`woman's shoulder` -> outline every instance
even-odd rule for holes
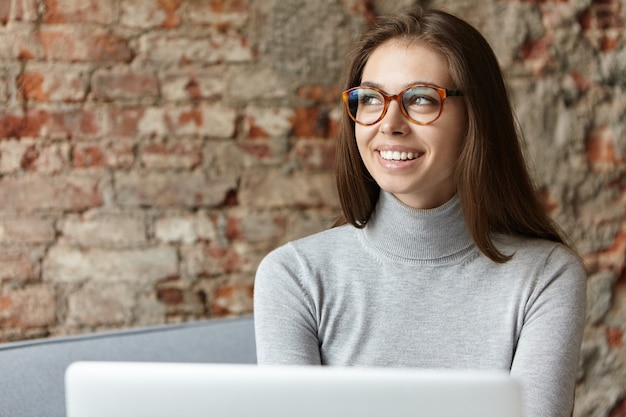
[[[303,237],[296,239],[278,247],[269,253],[266,258],[278,260],[279,259],[290,259],[294,257],[308,257],[313,256],[318,257],[335,256],[347,245],[353,245],[356,237],[354,228],[351,224],[332,228]]]
[[[551,267],[572,268],[584,275],[584,266],[580,257],[575,251],[562,243],[538,238],[533,238],[521,236],[501,235],[496,235],[493,240],[497,248],[503,253],[507,255],[513,255],[510,261],[514,264],[532,265],[548,267],[548,263]]]

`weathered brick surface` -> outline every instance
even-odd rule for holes
[[[16,215],[4,216],[0,217],[0,244],[4,244],[8,245],[15,244],[48,244],[54,242],[56,237],[54,225],[54,218],[49,218],[37,216]]]
[[[68,298],[68,302],[67,321],[69,325],[78,326],[94,327],[107,326],[123,326],[131,323],[136,294],[133,286],[126,283],[101,283],[91,282],[71,294]]]
[[[215,226],[209,216],[205,213],[198,213],[194,214],[188,213],[183,214],[165,214],[161,217],[155,220],[154,227],[154,233],[156,238],[162,242],[173,243],[178,242],[190,244],[201,240],[206,241],[211,241],[217,239],[217,234]]]
[[[15,283],[19,284],[36,281],[40,275],[40,264],[42,255],[41,250],[34,247],[10,248],[5,246],[0,257],[0,282]]]
[[[145,217],[142,213],[128,212],[106,212],[102,213],[93,212],[80,215],[67,215],[58,225],[63,241],[73,246],[84,247],[97,247],[128,248],[144,246],[147,242],[147,230]]]
[[[47,210],[74,210],[78,211],[102,205],[103,197],[99,187],[98,178],[94,177],[73,175],[73,176],[67,175],[63,176],[25,176],[14,178],[4,178],[0,183],[0,191],[1,211],[19,213]]]
[[[178,257],[174,248],[170,247],[150,247],[139,249],[118,250],[90,248],[84,249],[62,244],[52,247],[46,255],[43,265],[42,279],[47,282],[54,283],[78,283],[90,281],[104,283],[115,283],[120,282],[135,283],[140,286],[146,286],[176,276],[178,272]]]
[[[122,67],[117,69],[111,69],[99,70],[92,75],[91,84],[93,99],[101,101],[110,101],[143,100],[154,101],[159,95],[158,81],[155,71],[146,70],[132,70],[127,67]]]
[[[16,327],[24,329],[52,326],[56,321],[56,312],[57,308],[56,299],[53,287],[45,284],[36,284],[6,293],[0,293],[0,323],[4,326]]]
[[[0,341],[251,313],[254,270],[264,255],[279,244],[329,227],[339,211],[332,170],[338,121],[342,110],[338,85],[347,48],[357,31],[378,15],[413,4],[416,0],[290,0],[272,1],[250,0],[1,0],[0,6]],[[578,249],[589,272],[587,319],[574,417],[617,417],[626,410],[626,177],[626,4],[619,0],[437,0],[429,3],[446,7],[478,26],[492,45],[506,75],[543,206],[560,223]]]
[[[124,207],[158,206],[162,207],[205,207],[218,206],[224,203],[229,192],[237,188],[236,180],[232,178],[208,178],[201,173],[192,172],[180,173],[176,175],[165,172],[144,173],[140,172],[126,173],[118,172],[115,177],[117,203]]]
[[[75,23],[80,24],[85,23],[110,24],[114,22],[116,5],[114,1],[86,0],[43,0],[45,11],[43,15],[43,22],[52,24]]]
[[[179,0],[153,2],[138,0],[129,0],[121,3],[121,13],[119,23],[124,26],[147,29],[148,28],[172,28],[177,26],[181,23],[180,10],[183,2]]]

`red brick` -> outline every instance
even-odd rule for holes
[[[216,236],[215,228],[211,220],[206,214],[199,212],[200,213],[177,215],[167,215],[156,220],[154,224],[154,235],[159,241],[168,242],[174,242],[191,243],[214,240]]]
[[[0,25],[6,25],[9,21],[9,19],[11,15],[11,2],[9,1],[2,1],[4,2],[0,2]]]
[[[552,196],[548,187],[543,187],[538,190],[538,197],[541,204],[546,213],[553,214],[560,208],[560,204],[558,200],[557,200]]]
[[[129,143],[117,140],[109,144],[106,148],[107,162],[108,166],[119,169],[122,168],[124,169],[132,167],[135,159],[134,143]]]
[[[318,207],[338,207],[338,200],[334,175],[330,172],[323,172],[295,171],[290,175],[286,175],[281,169],[267,172],[265,171],[247,179],[242,186],[241,194],[242,204],[246,206],[268,208],[292,207],[300,209]]]
[[[43,58],[43,52],[37,36],[28,26],[21,26],[17,27],[12,27],[8,35],[0,36],[0,58],[13,60],[17,59],[25,61]]]
[[[21,163],[21,167],[24,171],[48,174],[53,174],[61,172],[69,162],[68,147],[67,143],[51,143],[53,144],[39,146],[33,145],[27,147],[22,157]]]
[[[181,289],[173,288],[158,288],[157,291],[157,298],[162,302],[169,305],[176,305],[180,304],[184,301],[185,297],[184,298],[184,293]]]
[[[609,126],[600,126],[593,129],[587,134],[586,141],[586,150],[587,158],[592,167],[599,168],[611,166],[620,161],[615,146],[615,139],[612,130]]]
[[[608,417],[626,417],[626,399],[622,399],[617,402],[617,404],[610,411],[608,415]]]
[[[323,125],[319,123],[321,114],[319,107],[307,107],[305,108],[296,108],[292,124],[292,129],[294,137],[323,137],[326,133]]]
[[[550,51],[553,41],[551,36],[545,36],[538,39],[528,41],[523,44],[518,54],[519,59],[523,62],[524,66],[531,70],[536,75],[542,74],[546,67],[553,59],[552,55]]]
[[[626,230],[622,230],[617,233],[614,238],[613,243],[611,246],[597,253],[597,260],[599,267],[610,270],[622,271],[626,264]]]
[[[579,91],[583,92],[588,90],[591,86],[592,82],[584,77],[580,72],[574,70],[570,74],[571,77]]]
[[[37,210],[81,210],[101,206],[104,202],[97,178],[73,175],[67,176],[48,177],[42,176],[28,176],[17,178],[3,178],[0,182],[0,199],[3,203],[2,210],[12,212],[31,212]]]
[[[232,109],[219,106],[201,106],[197,107],[179,106],[170,106],[163,108],[156,107],[142,108],[129,108],[123,109],[115,108],[109,109],[109,129],[108,133],[117,136],[131,136],[129,137],[160,135],[199,135],[220,138],[229,138],[234,135],[236,124],[236,112]]]
[[[250,107],[246,109],[246,115],[244,121],[244,132],[248,138],[288,137],[291,134],[293,121],[296,115],[292,109],[288,108],[272,108]]]
[[[41,137],[59,138],[88,137],[98,136],[101,132],[101,124],[96,111],[81,109],[73,109],[73,110],[50,112],[42,110],[29,110],[25,115],[21,114],[8,114],[0,118],[0,138]]]
[[[13,21],[35,22],[37,19],[37,0],[7,0],[0,2],[0,24],[6,25],[11,17]]]
[[[139,135],[139,125],[145,113],[145,108],[124,108],[110,107],[106,110],[108,111],[107,118],[108,125],[106,129],[106,133],[113,136],[126,137],[135,137]]]
[[[200,165],[202,144],[200,141],[191,141],[176,140],[165,143],[159,143],[151,144],[140,147],[139,152],[139,159],[143,167],[155,169],[175,169],[179,168],[188,169],[192,169]]]
[[[202,63],[246,62],[252,60],[254,55],[252,47],[245,36],[231,31],[226,33],[211,31],[202,36],[190,37],[179,35],[150,35],[143,39],[142,49],[151,61],[159,62]]]
[[[8,101],[9,95],[9,91],[12,87],[12,83],[9,82],[9,77],[4,71],[0,70],[0,103],[5,103]]]
[[[178,274],[178,257],[176,248],[167,246],[153,247],[144,247],[136,249],[121,248],[113,249],[103,249],[97,248],[79,249],[58,243],[47,251],[43,266],[42,280],[57,283],[67,283],[96,282],[109,284],[118,283],[130,283],[140,287],[155,284]]]
[[[268,138],[269,134],[263,129],[259,126],[254,124],[254,120],[247,119],[246,122],[247,131],[247,135],[245,135],[249,138]]]
[[[54,242],[55,236],[54,220],[50,218],[27,216],[18,215],[5,217],[0,218],[0,243],[37,244]]]
[[[179,15],[179,10],[181,6],[181,1],[169,0],[162,0],[158,2],[158,7],[162,10],[166,17],[160,27],[167,28],[174,28],[179,26],[181,22],[181,19]]]
[[[64,219],[60,224],[60,230],[64,243],[83,248],[90,247],[102,247],[129,248],[145,246],[147,242],[145,217],[140,213],[132,212],[91,212],[78,215],[66,215]]]
[[[139,71],[131,71],[126,69],[111,71],[112,70],[98,71],[92,76],[92,90],[93,98],[97,100],[114,100],[137,99],[142,99],[146,98],[153,99],[157,97],[159,93],[158,88],[158,81],[155,72]]]
[[[226,231],[226,235],[230,241],[240,241],[253,243],[258,242],[275,241],[284,236],[287,230],[287,220],[284,215],[273,213],[247,213],[244,215],[230,215],[227,220]]]
[[[10,297],[4,296],[0,296],[0,318],[3,312],[9,311],[13,307],[13,303]]]
[[[21,140],[4,140],[0,141],[0,174],[8,174],[15,173],[21,170],[21,164],[23,156],[27,148],[33,144],[35,140],[30,141],[30,140],[23,139]]]
[[[51,137],[74,138],[88,138],[97,136],[101,134],[101,122],[99,119],[97,110],[92,110],[76,109],[63,112],[50,113],[50,122],[45,126],[41,136]]]
[[[250,4],[249,0],[202,0],[195,2],[197,6],[207,4],[213,13],[225,14],[236,12],[247,12],[250,8]]]
[[[613,348],[621,348],[624,343],[624,330],[620,328],[606,328],[606,335],[608,344]]]
[[[39,37],[45,56],[49,59],[61,61],[90,62],[129,62],[133,57],[133,53],[129,47],[127,40],[103,30],[83,29],[75,27],[69,28],[53,28],[48,26],[39,31]]]
[[[56,296],[54,290],[50,287],[46,285],[35,285],[16,290],[9,295],[10,301],[1,302],[5,307],[4,311],[0,309],[0,323],[4,326],[16,327],[24,329],[35,327],[49,326],[56,323]]]
[[[99,0],[44,0],[44,5],[43,22],[51,24],[68,23],[78,23],[82,24],[87,23],[110,24],[114,19],[114,11],[115,3],[109,0],[105,1]]]
[[[201,242],[194,245],[187,245],[181,248],[182,274],[187,276],[200,277],[213,277],[241,270],[242,265],[244,261],[239,253],[231,246],[220,246],[214,243],[208,242]]]
[[[314,101],[316,103],[322,103],[331,104],[335,103],[339,96],[339,89],[335,86],[309,85],[310,86],[305,86],[298,89],[297,94],[300,97],[310,100]]]
[[[587,9],[580,15],[579,20],[581,27],[585,30],[591,30],[617,28],[618,29],[624,27],[624,20],[620,13],[621,11],[621,2],[618,0],[593,0],[590,7]]]
[[[247,140],[242,142],[238,144],[239,148],[243,151],[248,155],[252,156],[255,160],[259,161],[266,160],[272,160],[276,155],[275,151],[273,148],[273,141],[269,140],[264,140],[257,139],[253,140]]]
[[[534,4],[553,3],[566,3],[570,0],[506,0],[504,1],[512,2],[529,3]]]
[[[38,278],[38,260],[34,260],[26,253],[19,251],[13,252],[4,250],[4,253],[0,254],[0,282],[4,281],[8,281],[13,283],[33,281]]]
[[[125,143],[121,141],[115,141],[115,142],[104,144],[97,142],[92,142],[78,143],[72,147],[71,154],[72,166],[75,168],[101,168],[105,167],[120,168],[130,168],[134,160],[134,143]]]
[[[335,151],[336,147],[334,141],[325,140],[321,140],[298,140],[294,148],[294,153],[297,158],[302,164],[304,168],[311,170],[333,170],[335,166]]]
[[[36,66],[31,69],[22,73],[17,80],[18,86],[21,95],[24,100],[30,100],[42,102],[53,101],[76,102],[83,102],[85,98],[87,87],[87,76],[86,71],[82,68],[71,68],[59,66],[53,67],[48,66],[44,67],[40,66]]]
[[[181,22],[180,10],[182,4],[180,0],[164,0],[154,1],[126,0],[121,3],[121,24],[125,26],[143,28],[152,28],[156,27],[167,28],[174,28],[180,26]]]
[[[338,130],[337,121],[332,117],[330,109],[335,109],[339,93],[336,87],[317,85],[311,85],[300,88],[297,93],[300,97],[313,102],[314,106],[301,107],[295,109],[295,116],[292,121],[293,127],[293,134],[297,137],[332,137],[336,135]]]
[[[623,40],[621,36],[625,26],[625,21],[622,11],[622,6],[620,0],[593,0],[591,5],[579,15],[579,23],[583,30],[583,32],[595,47],[604,52],[616,50]]]
[[[26,114],[28,115],[16,114],[3,114],[0,118],[0,138],[39,137],[42,126],[49,122],[51,116],[47,113],[42,111],[31,111]]]
[[[76,168],[103,167],[107,165],[105,153],[100,144],[77,144],[72,149],[72,165]]]
[[[189,19],[193,24],[210,24],[217,25],[222,28],[233,27],[241,27],[248,21],[250,10],[250,0],[196,0],[187,4]]]
[[[197,172],[171,172],[155,173],[135,172],[131,173],[115,172],[115,190],[117,203],[125,207],[149,206],[166,207],[215,207],[223,204],[229,191],[237,188],[236,178],[222,178],[210,179]]]
[[[211,303],[210,308],[212,315],[217,317],[221,316],[238,315],[244,314],[252,312],[253,304],[253,288],[252,284],[229,284],[216,287],[211,295]]]
[[[294,117],[292,121],[292,128],[293,136],[300,138],[330,138],[337,134],[337,130],[336,121],[333,120],[326,104],[314,107],[310,107],[296,108]]]
[[[28,100],[43,101],[47,101],[48,97],[46,93],[43,92],[44,75],[40,73],[22,73],[17,80],[18,88],[23,99]]]
[[[226,83],[224,79],[224,75],[227,69],[221,66],[213,66],[207,69],[198,70],[194,69],[190,69],[186,71],[165,71],[161,78],[161,91],[163,98],[169,101],[179,101],[209,99],[214,100],[220,99],[226,90]]]
[[[98,282],[88,282],[77,290],[69,295],[67,303],[67,313],[66,320],[64,324],[69,327],[96,326],[120,326],[129,324],[133,314],[133,304],[136,303],[134,288],[125,283],[108,283],[104,285]]]

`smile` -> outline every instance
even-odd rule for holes
[[[399,161],[412,160],[416,159],[423,155],[423,153],[415,152],[411,152],[389,151],[378,151],[382,159],[389,160]]]

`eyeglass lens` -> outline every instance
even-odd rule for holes
[[[430,123],[438,117],[441,110],[442,99],[438,91],[432,88],[420,86],[408,89],[403,92],[401,96],[401,100],[404,111],[409,118],[418,123]],[[351,90],[348,95],[348,107],[353,119],[363,124],[372,124],[377,122],[381,117],[385,109],[385,98],[382,93],[376,90],[364,87]]]

